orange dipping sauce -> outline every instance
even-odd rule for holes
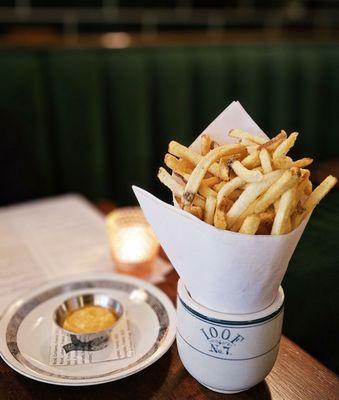
[[[117,317],[112,310],[100,306],[94,305],[89,306],[85,306],[76,310],[72,311],[65,319],[63,325],[64,329],[72,332],[82,334],[99,332],[109,328],[117,321]]]

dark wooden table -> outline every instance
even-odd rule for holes
[[[33,381],[18,374],[9,368],[4,362],[0,360],[0,400],[110,400],[131,399],[135,400],[150,399],[154,400],[189,399],[223,399],[245,400],[249,399],[268,400],[330,400],[339,399],[339,380],[337,376],[283,335],[277,361],[272,371],[264,382],[245,392],[233,395],[223,395],[212,392],[193,379],[184,368],[179,358],[175,342],[165,355],[153,365],[138,373],[122,380],[102,385],[86,387],[60,387]],[[168,274],[166,281],[158,285],[175,303],[176,297],[176,286],[178,275],[173,271]],[[110,208],[106,205],[100,208],[106,211]]]

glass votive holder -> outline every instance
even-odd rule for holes
[[[124,207],[111,212],[106,218],[108,235],[111,252],[117,271],[124,273],[142,277],[146,276],[150,274],[152,265],[159,251],[159,243],[155,235],[139,207]]]

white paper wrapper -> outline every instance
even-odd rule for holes
[[[133,186],[133,190],[148,221],[152,227],[170,260],[185,284],[194,300],[211,309],[221,312],[239,314],[256,312],[266,308],[274,301],[292,255],[307,223],[307,219],[296,229],[290,233],[282,236],[258,235],[246,235],[218,229],[202,221],[181,209],[165,203],[144,190]],[[267,137],[246,112],[238,102],[233,102],[209,125],[203,133],[208,133],[213,139],[222,144],[234,141],[226,134],[231,128],[239,128],[258,136]],[[199,140],[200,136],[192,143],[191,148],[196,151],[200,151]]]
[[[134,349],[133,336],[131,331],[129,322],[124,315],[112,332],[110,338],[107,342],[101,343],[97,346],[94,343],[91,350],[85,350],[77,340],[71,337],[71,335],[65,332],[54,324],[50,340],[50,344],[49,365],[65,365],[69,366],[96,363],[123,359],[131,357],[134,355]]]

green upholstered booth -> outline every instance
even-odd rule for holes
[[[135,203],[130,184],[138,184],[167,199],[170,195],[157,183],[156,174],[170,138],[189,144],[198,133],[234,99],[238,99],[264,130],[271,136],[283,128],[288,131],[297,130],[301,133],[294,155],[303,154],[321,159],[338,158],[339,47],[335,44],[250,44],[154,48],[132,48],[120,50],[86,49],[21,50],[0,50],[0,147],[0,177],[2,185],[0,205],[69,191],[80,192],[93,201],[105,197],[121,205]],[[287,296],[286,302],[285,333],[331,368],[338,371],[338,350],[336,346],[337,310],[339,194],[334,192],[315,212],[291,262],[284,284]]]

